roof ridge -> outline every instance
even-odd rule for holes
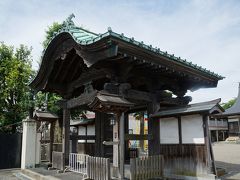
[[[213,77],[218,78],[216,79],[220,80],[226,77],[224,77],[207,69],[192,63],[191,61],[189,62],[185,59],[180,58],[182,57],[177,57],[173,54],[169,54],[166,50],[165,52],[160,50],[160,48],[156,47],[155,48],[151,45],[144,44],[144,42],[142,41],[137,41],[133,38],[134,37],[130,38],[126,36],[122,33],[121,34],[114,32],[109,26],[107,32],[98,34],[80,27],[76,26],[72,19],[76,16],[72,14],[64,21],[63,22],[63,26],[58,32],[54,33],[53,37],[49,40],[47,47],[43,50],[43,54],[52,40],[58,35],[65,32],[69,33],[73,38],[76,42],[82,45],[87,45],[91,44],[108,36],[112,36],[126,42],[136,46],[141,47],[147,50],[165,57],[178,63],[180,63],[188,67],[194,68],[194,69]],[[79,30],[79,32],[83,31],[86,33],[83,35],[78,35],[80,36],[73,35],[79,33],[77,32],[72,32],[75,30]],[[84,38],[82,37],[86,37],[89,36],[89,38]]]

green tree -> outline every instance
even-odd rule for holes
[[[45,38],[42,44],[44,49],[46,48],[50,40],[51,40],[55,33],[56,33],[61,29],[63,25],[62,23],[54,22],[53,23],[50,27],[49,25],[46,31],[45,29]]]
[[[233,106],[236,101],[236,98],[235,98],[233,99],[232,99],[225,103],[221,104],[221,105],[225,110]]]
[[[26,117],[28,112],[29,106],[29,89],[28,85],[32,76],[33,72],[31,68],[32,59],[31,54],[31,48],[26,47],[28,46],[20,45],[17,49],[12,46],[8,46],[2,42],[0,44],[0,126],[5,126],[11,124],[15,124],[6,128],[0,128],[0,130],[15,132],[16,127],[16,123],[20,122],[24,118]]]
[[[35,106],[39,109],[43,110],[47,110],[56,114],[59,114],[60,107],[57,105],[58,101],[62,99],[60,96],[54,93],[48,93],[38,92],[36,96],[35,97]]]

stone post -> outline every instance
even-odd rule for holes
[[[34,168],[36,163],[36,139],[37,135],[36,130],[36,121],[31,119],[25,119],[27,120],[23,120],[23,125],[22,144],[21,169],[32,168]]]
[[[41,133],[36,133],[36,160],[35,164],[40,164],[41,160],[41,142],[40,144],[41,137]]]

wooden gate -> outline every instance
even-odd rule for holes
[[[0,134],[0,169],[15,168],[20,168],[21,166],[21,158],[22,140],[22,134],[18,133],[14,134]]]

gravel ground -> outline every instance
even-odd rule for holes
[[[240,180],[240,144],[232,144],[226,143],[222,142],[224,143],[214,143],[213,146],[214,155],[217,167],[225,168],[228,174],[220,178],[223,179],[233,179]]]

